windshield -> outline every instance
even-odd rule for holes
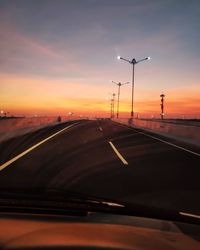
[[[27,0],[0,0],[0,138],[0,206],[4,199],[29,201],[29,205],[42,198],[43,203],[54,200],[54,207],[59,205],[59,201],[70,201],[81,203],[98,204],[115,207],[119,210],[128,206],[146,211],[160,210],[173,211],[182,216],[200,219],[200,92],[200,35],[199,31],[200,17],[200,2],[196,0],[187,1],[131,0],[75,0],[58,1],[46,0],[41,1]]]

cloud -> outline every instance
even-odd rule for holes
[[[153,61],[142,63],[136,66],[135,77],[135,98],[136,108],[142,112],[153,112],[159,110],[159,95],[163,90],[166,95],[166,99],[168,106],[168,111],[172,112],[177,108],[177,112],[184,110],[189,113],[194,109],[198,109],[197,100],[200,95],[198,79],[200,78],[198,49],[189,46],[191,41],[199,45],[197,37],[185,35],[195,33],[192,23],[197,27],[197,22],[192,19],[192,13],[189,21],[185,12],[179,16],[171,1],[167,1],[164,5],[159,1],[138,1],[134,4],[130,1],[102,1],[95,2],[92,6],[90,1],[71,3],[62,2],[54,4],[51,0],[49,5],[34,2],[28,3],[8,4],[7,11],[8,18],[0,18],[0,47],[1,99],[5,105],[21,109],[26,102],[30,108],[38,107],[38,109],[51,111],[50,107],[57,107],[62,110],[66,107],[89,110],[98,110],[108,112],[110,103],[105,104],[105,98],[108,92],[117,92],[116,86],[108,83],[109,79],[123,82],[132,81],[131,67],[125,63],[117,61],[115,57],[118,53],[127,58],[134,57],[138,59],[151,55]],[[121,89],[121,110],[129,113],[130,108],[131,84]],[[183,24],[187,24],[187,33],[184,32],[185,27],[180,26],[184,18]],[[177,26],[175,20],[179,20]],[[192,49],[196,54],[191,53]]]
[[[93,53],[92,50],[89,58],[87,54],[89,48],[85,47],[85,49],[75,44],[76,42],[70,39],[61,41],[58,41],[58,44],[47,42],[37,37],[33,37],[29,34],[20,31],[19,28],[12,25],[1,23],[0,26],[0,49],[1,47],[0,55],[0,62],[1,68],[0,72],[5,74],[9,73],[15,75],[17,74],[22,75],[32,76],[36,75],[40,76],[64,78],[82,78],[95,77],[99,75],[99,69],[96,68],[94,61],[96,48],[93,48]],[[102,66],[105,70],[109,71],[106,67]],[[79,40],[78,38],[74,40]]]
[[[110,99],[106,99],[108,93],[110,88],[108,83],[107,88],[102,85],[92,85],[91,83],[76,81],[66,82],[62,80],[38,79],[29,78],[21,76],[0,75],[1,89],[0,97],[1,99],[1,108],[14,112],[32,113],[36,110],[44,114],[52,114],[60,111],[63,114],[68,111],[73,111],[77,113],[103,113],[109,115],[110,109]],[[200,115],[200,100],[198,90],[195,95],[193,90],[197,88],[194,84],[193,89],[182,91],[186,94],[179,96],[174,94],[167,93],[165,99],[165,106],[167,115],[181,114],[186,115],[186,114],[191,116]],[[143,91],[143,99],[136,99],[134,103],[135,111],[141,113],[139,114],[159,115],[160,111],[160,99],[159,95],[152,95],[151,92],[149,97],[146,92],[146,98]],[[131,106],[130,97],[130,91],[128,98],[124,98],[124,95],[122,91],[122,97],[120,103],[120,111],[129,114]],[[176,93],[180,93],[180,89],[176,89]]]
[[[51,79],[37,78],[30,78],[18,75],[14,76],[0,74],[1,92],[0,94],[1,98],[1,103],[10,103],[11,105],[15,105],[21,103],[26,106],[30,105],[31,106],[35,105],[36,106],[43,104],[47,106],[52,104],[60,106],[65,106],[67,101],[74,99],[75,101],[79,99],[87,99],[89,95],[91,97],[88,99],[101,99],[105,102],[105,87],[101,85],[100,86],[85,82],[80,82],[80,79],[72,79],[67,82],[63,80],[56,79],[56,80]]]
[[[28,54],[33,55],[37,54],[38,55],[44,56],[48,58],[62,58],[62,55],[59,54],[54,50],[47,44],[37,39],[19,32],[19,31],[10,26],[5,24],[1,24],[0,27],[0,36],[1,34],[0,46],[2,50],[6,50],[9,55],[9,50],[10,52],[10,57],[12,54],[17,54],[17,52],[25,51]]]

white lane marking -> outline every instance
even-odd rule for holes
[[[197,215],[183,212],[179,212],[179,214],[182,214],[180,215],[191,217],[200,219],[200,215]]]
[[[119,158],[123,163],[124,165],[128,165],[128,163],[119,152],[111,141],[108,141],[114,151]]]
[[[149,135],[145,133],[136,131],[136,132],[147,136],[162,142],[171,146],[175,147],[184,151],[188,152],[197,156],[200,156],[200,154],[193,151],[189,150],[185,148],[172,143],[166,141],[153,136]]]
[[[102,127],[99,127],[99,129],[102,133],[103,130]]]
[[[65,130],[66,130],[75,125],[79,123],[75,123],[75,124],[70,125],[64,128],[43,140],[31,147],[26,150],[20,154],[16,156],[10,160],[6,162],[0,166],[0,171],[1,171],[8,166],[19,159],[20,158],[27,154],[34,149],[44,143],[50,139],[54,137]]]
[[[120,124],[118,125],[122,125],[122,126],[127,128],[131,130],[133,130],[138,133],[141,134],[142,134],[149,137],[162,142],[169,145],[180,149],[184,151],[188,152],[197,156],[200,156],[200,154],[185,148],[172,143],[166,141],[150,135],[145,133],[141,132],[138,131],[133,128],[131,128],[125,125]]]

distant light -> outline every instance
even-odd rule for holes
[[[117,59],[120,60],[122,58],[119,56],[117,56]]]
[[[151,57],[147,57],[148,60],[151,60]]]
[[[2,114],[5,112],[2,110],[0,112]]]

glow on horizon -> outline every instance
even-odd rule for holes
[[[66,86],[63,81],[57,81],[55,86],[52,81],[46,81],[39,79],[15,78],[5,77],[5,76],[0,79],[5,84],[1,86],[1,101],[2,109],[7,109],[11,113],[22,114],[27,115],[36,113],[48,115],[65,114],[70,111],[72,111],[77,114],[83,113],[85,115],[90,114],[100,114],[109,116],[110,110],[110,98],[105,98],[105,87],[87,84],[73,83]],[[166,113],[171,115],[180,113],[186,115],[189,113],[194,116],[200,116],[198,103],[199,93],[193,94],[194,92],[191,87],[185,89],[180,97],[177,99],[175,93],[168,93],[166,96]],[[148,94],[140,91],[140,96],[147,96],[144,98],[137,98],[135,102],[135,112],[158,115],[160,111],[159,109],[160,101],[159,93],[152,98],[152,93]],[[122,98],[120,104],[120,111],[128,116],[130,112],[130,100],[129,96],[130,92],[130,85],[126,90],[124,87],[121,91]],[[96,96],[87,97],[87,92],[96,93]],[[74,98],[74,93],[78,89],[81,91]],[[19,90],[18,95],[14,94]],[[112,86],[107,85],[108,89]],[[192,88],[196,89],[196,85]],[[175,92],[179,92],[177,88]],[[123,98],[126,94],[127,98]],[[72,89],[74,86],[75,90]]]
[[[67,2],[51,3],[40,8],[37,2],[4,3],[0,11],[0,46],[1,50],[0,55],[1,62],[0,77],[0,110],[6,110],[12,113],[21,114],[31,114],[35,112],[43,114],[53,114],[71,112],[109,115],[110,109],[110,102],[104,99],[108,92],[117,92],[117,87],[110,83],[108,79],[113,79],[117,82],[132,82],[132,74],[130,65],[121,63],[115,58],[120,59],[120,55],[126,58],[143,58],[150,53],[153,57],[150,63],[136,65],[135,76],[135,94],[134,106],[135,112],[153,114],[159,114],[160,96],[161,91],[166,94],[166,115],[182,114],[192,116],[199,116],[200,108],[200,72],[198,68],[200,61],[198,38],[200,38],[196,24],[200,15],[195,4],[187,15],[182,10],[187,9],[188,4],[180,2],[180,12],[174,12],[174,4],[170,3],[156,4],[142,0],[136,4],[121,3],[117,1],[117,5],[89,1],[85,0],[84,4],[79,0],[69,6]],[[131,84],[121,89],[121,97],[120,110],[125,114],[130,114],[131,92]],[[165,20],[164,15],[171,17],[170,22]],[[37,10],[37,18],[34,14],[32,10]],[[163,17],[159,17],[155,13],[162,13]],[[117,15],[110,16],[110,11]],[[142,19],[138,16],[142,13]]]

